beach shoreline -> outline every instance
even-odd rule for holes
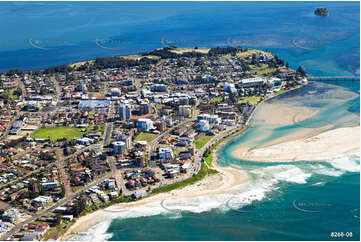
[[[165,200],[189,199],[221,194],[228,194],[233,192],[241,185],[247,184],[251,179],[247,172],[229,167],[220,167],[217,163],[213,163],[213,168],[217,170],[220,173],[210,175],[202,180],[183,188],[164,193],[162,193],[132,202],[128,203],[119,203],[103,209],[101,209],[81,217],[73,224],[59,240],[67,240],[79,232],[83,232],[95,225],[109,218],[109,213],[114,213],[121,212],[128,209],[155,203],[160,203]],[[168,212],[165,208],[163,212]]]
[[[244,160],[262,162],[276,162],[309,161],[316,161],[356,152],[360,150],[360,126],[351,127],[339,128],[323,132],[317,135],[311,137],[298,139],[264,147],[246,151],[240,147],[232,152],[233,157]]]
[[[249,127],[252,119],[258,107],[267,101],[291,91],[298,89],[303,86],[298,86],[281,94],[272,96],[257,104],[248,119],[243,128],[223,140],[212,149],[212,168],[218,171],[220,173],[210,175],[199,181],[194,184],[181,188],[147,197],[134,202],[126,203],[117,203],[106,208],[95,211],[81,217],[58,239],[62,241],[67,240],[79,232],[84,232],[97,224],[107,219],[107,213],[112,212],[118,212],[130,207],[139,206],[144,206],[144,205],[165,200],[181,198],[187,198],[202,197],[210,195],[223,194],[227,194],[236,188],[251,181],[251,177],[246,170],[238,169],[231,167],[220,167],[216,159],[218,151],[228,142],[230,138],[245,132]],[[213,183],[218,178],[218,183]],[[203,184],[202,188],[199,187],[200,184]],[[225,183],[222,181],[229,181]]]

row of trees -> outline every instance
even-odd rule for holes
[[[216,48],[211,48],[208,53],[208,56],[212,56],[223,55],[232,54],[230,55],[234,56],[239,52],[245,52],[249,49],[245,48],[237,47],[228,47],[224,48],[218,47],[214,47]]]

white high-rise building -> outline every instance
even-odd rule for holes
[[[126,149],[126,143],[122,141],[116,141],[118,142],[113,142],[113,153],[116,154],[121,154],[125,153]]]
[[[198,126],[198,130],[202,132],[206,132],[209,131],[210,127],[209,122],[206,120],[200,120]]]
[[[179,106],[179,114],[180,116],[189,117],[191,116],[191,111],[192,113],[191,106],[189,105],[183,105]]]
[[[120,120],[129,120],[131,117],[131,105],[126,103],[120,103],[119,108],[119,116]]]

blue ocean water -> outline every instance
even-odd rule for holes
[[[0,72],[15,68],[26,70],[38,69],[100,57],[138,53],[167,45],[209,47],[233,45],[272,50],[289,62],[291,67],[305,66],[308,72],[314,75],[359,75],[360,43],[360,7],[358,2],[178,2],[105,2],[0,2],[0,32],[4,33],[0,39]],[[248,189],[252,196],[261,196],[246,204],[232,196],[208,199],[196,201],[195,208],[185,211],[168,212],[154,207],[145,207],[127,217],[114,217],[106,223],[94,227],[84,236],[76,239],[139,240],[334,240],[330,232],[344,232],[343,240],[359,240],[360,157],[358,153],[327,160],[323,163],[311,162],[278,163],[268,164],[238,160],[230,155],[238,144],[249,143],[256,147],[303,128],[296,125],[273,127],[268,134],[260,135],[267,125],[255,122],[247,132],[231,140],[219,153],[219,164],[226,166],[242,167],[249,170],[255,184]],[[314,83],[309,86],[269,101],[282,104],[299,97],[297,104],[312,108],[318,108],[322,111],[317,116],[302,122],[302,126],[316,128],[325,124],[332,124],[334,128],[357,125],[360,111],[359,82],[340,82],[336,83]],[[325,18],[313,15],[314,8],[319,6],[328,8],[330,15]],[[343,100],[338,93],[346,93],[345,89],[355,94],[354,98]],[[329,96],[322,94],[328,91],[332,94],[331,101]],[[190,201],[183,201],[185,207],[190,205]],[[254,139],[262,136],[262,141]]]
[[[222,148],[218,151],[218,163],[222,166],[230,166],[248,171],[253,181],[244,189],[240,188],[239,193],[226,196],[217,196],[194,200],[179,200],[175,203],[177,210],[171,211],[165,210],[158,204],[137,208],[127,213],[114,214],[114,219],[101,226],[95,226],[85,235],[75,239],[90,239],[95,233],[104,237],[96,237],[113,241],[122,240],[268,240],[272,241],[295,240],[335,240],[331,232],[344,232],[343,240],[360,240],[360,209],[360,157],[359,153],[350,154],[317,161],[301,161],[270,163],[252,162],[238,159],[232,156],[232,151],[241,145],[255,148],[275,139],[306,128],[317,131],[317,128],[333,124],[330,129],[359,125],[359,82],[337,83],[328,82],[322,83],[315,82],[305,87],[267,101],[276,105],[284,104],[291,105],[311,106],[320,110],[317,114],[306,120],[292,125],[269,127],[267,123],[257,122],[260,114],[256,112],[252,125],[247,131],[233,138]],[[325,95],[329,103],[324,105]],[[171,202],[167,208],[174,206]],[[345,90],[350,91],[347,96]]]
[[[42,68],[100,57],[138,53],[168,45],[209,47],[235,45],[272,50],[288,61],[291,67],[305,66],[311,74],[348,75],[359,73],[360,22],[359,17],[359,2],[230,2],[226,3],[218,2],[207,3],[197,2],[103,2],[2,2],[0,10],[0,30],[3,34],[0,40],[0,72],[16,68],[25,70]],[[326,6],[330,14],[326,19],[313,14],[314,7]]]

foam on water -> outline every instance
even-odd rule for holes
[[[312,173],[314,173],[322,175],[337,177],[342,175],[346,172],[343,170],[337,169],[332,167],[328,167],[324,165],[320,164],[315,164],[317,165],[310,165],[309,167],[312,171]]]
[[[350,172],[360,172],[360,153],[355,153],[351,154],[328,159],[326,161],[332,165],[334,167],[338,169]]]
[[[93,241],[103,241],[111,237],[111,234],[106,233],[112,219],[121,218],[132,218],[150,216],[165,214],[171,219],[177,219],[182,217],[182,212],[200,213],[216,209],[221,212],[226,212],[233,208],[238,208],[251,203],[256,200],[261,200],[265,198],[267,192],[272,191],[273,186],[279,182],[275,179],[267,180],[258,180],[239,186],[239,190],[235,193],[211,195],[192,198],[184,198],[164,200],[160,202],[149,203],[142,206],[136,206],[128,208],[114,210],[106,209],[104,210],[106,214],[106,221],[100,223],[92,227],[86,232],[77,234],[71,238],[71,240],[86,241],[86,240]],[[228,202],[232,199],[232,208],[230,208]]]
[[[69,239],[69,241],[106,241],[112,237],[114,235],[111,233],[107,233],[107,229],[109,228],[111,221],[112,220],[107,220],[99,223],[95,225],[85,232],[82,232],[78,233]]]
[[[265,179],[268,179],[273,178],[279,181],[283,181],[302,184],[306,183],[307,178],[308,178],[313,174],[306,173],[300,168],[294,165],[277,165],[275,166],[271,166],[263,168],[257,169],[252,170],[251,172]]]
[[[89,240],[104,241],[112,236],[106,232],[112,220],[118,218],[131,218],[151,216],[165,214],[171,219],[177,219],[182,218],[182,212],[200,213],[210,211],[215,209],[223,213],[233,209],[237,209],[251,204],[255,201],[265,200],[268,194],[280,189],[279,183],[284,182],[299,184],[305,184],[311,176],[315,174],[329,176],[340,176],[345,173],[359,171],[360,163],[360,158],[358,154],[351,154],[327,160],[332,166],[320,163],[316,164],[308,164],[304,163],[275,165],[264,167],[264,166],[248,171],[256,176],[251,182],[238,186],[233,193],[210,195],[192,198],[185,198],[169,199],[146,204],[142,206],[136,206],[117,210],[105,209],[106,217],[106,221],[100,223],[94,226],[86,232],[75,235],[71,240]],[[312,185],[323,185],[324,181],[318,182]]]

